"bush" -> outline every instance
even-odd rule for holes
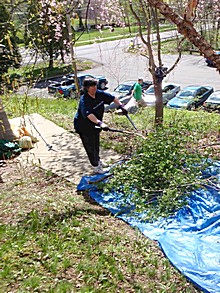
[[[207,160],[209,154],[204,155],[197,147],[199,138],[195,135],[191,135],[187,125],[179,127],[172,124],[172,127],[166,126],[156,129],[149,133],[147,140],[140,139],[136,152],[122,163],[113,168],[113,172],[114,176],[110,178],[108,183],[102,186],[105,192],[115,191],[121,193],[120,202],[123,196],[126,202],[136,207],[134,212],[140,212],[147,211],[146,219],[154,219],[160,216],[166,217],[173,213],[181,207],[186,204],[187,197],[192,190],[199,187],[204,183],[202,179],[203,171],[207,168],[209,160]]]

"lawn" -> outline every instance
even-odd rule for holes
[[[98,205],[85,193],[76,193],[76,186],[48,171],[44,171],[35,166],[24,168],[14,159],[1,168],[2,177],[0,203],[0,253],[1,257],[0,262],[0,292],[127,292],[198,292],[191,283],[184,278],[169,262],[158,247],[157,243],[148,239],[122,221],[114,217],[106,210]]]
[[[92,30],[83,32],[79,32],[75,34],[76,43],[75,44],[76,46],[80,46],[88,44],[91,44],[95,42],[102,42],[108,40],[114,40],[126,38],[135,37],[138,33],[138,26],[131,26],[130,28],[128,27],[114,27],[112,31],[112,28],[105,27],[101,30]],[[170,24],[163,24],[159,27],[161,32],[167,31],[173,29],[173,26]],[[156,31],[154,30],[153,29],[152,33]]]
[[[1,260],[0,285],[2,292],[148,292],[200,292],[177,271],[164,256],[156,242],[149,240],[140,233],[112,215],[106,210],[98,205],[88,196],[87,192],[77,193],[76,185],[36,166],[24,167],[14,159],[7,162],[0,167],[1,177],[0,215],[1,227],[0,250]],[[77,101],[67,100],[26,99],[25,97],[8,96],[3,98],[5,108],[9,118],[19,116],[23,113],[30,113],[37,112],[68,130],[72,132],[72,118],[77,106]],[[178,121],[180,127],[184,120],[192,134],[199,134],[201,146],[217,144],[219,135],[220,115],[198,111],[171,111],[165,108],[165,124]],[[122,153],[130,152],[135,149],[135,137],[126,137],[122,135],[102,133],[102,146],[110,148]],[[154,110],[147,108],[132,116],[132,120],[143,132],[153,128]],[[129,120],[106,113],[105,118],[111,126],[131,130]]]

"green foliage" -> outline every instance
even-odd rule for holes
[[[32,65],[27,65],[20,68],[16,70],[10,70],[8,71],[8,75],[13,78],[13,75],[17,75],[23,82],[25,82],[33,80],[48,79],[57,76],[68,74],[73,72],[73,68],[72,64],[62,64],[59,62],[55,61],[54,63],[54,67],[49,69],[46,65],[45,67],[45,62],[42,63],[40,62],[36,64]],[[78,60],[77,58],[76,62],[78,71],[86,70],[92,68],[93,66],[93,62],[89,60],[88,61],[82,60]]]
[[[174,123],[167,126],[155,129],[149,133],[147,139],[141,139],[136,149],[135,153],[128,158],[121,164],[115,166],[113,170],[114,176],[110,178],[107,184],[101,185],[105,192],[117,191],[121,194],[120,199],[124,198],[126,203],[130,205],[135,204],[136,208],[133,212],[139,211],[140,212],[147,211],[146,219],[151,220],[160,216],[167,216],[173,213],[181,207],[186,204],[187,197],[192,190],[197,188],[203,184],[202,173],[208,165],[209,152],[204,153],[199,150],[198,146],[199,136],[193,131],[187,119],[180,124]]]
[[[41,62],[34,64],[23,66],[17,69],[9,69],[7,74],[4,74],[3,79],[5,83],[5,87],[4,88],[5,92],[18,89],[22,84],[27,83],[31,86],[36,80],[41,81],[39,80],[49,79],[53,77],[73,73],[73,66],[70,64],[61,64],[55,60],[53,68],[48,68],[48,66]],[[93,68],[94,64],[92,61],[78,60],[77,58],[76,62],[78,71],[81,71]]]
[[[73,111],[77,109],[78,100],[51,99],[46,99],[32,98],[25,96],[9,95],[3,97],[3,102],[5,110],[9,118],[19,117],[28,114],[34,113],[38,113],[50,120],[53,121],[62,127],[66,129],[72,130]]]
[[[146,140],[142,140],[139,136],[102,132],[102,146],[116,150],[120,153],[128,155],[134,154],[122,164],[116,167],[114,171],[114,175],[106,186],[102,187],[107,191],[114,189],[122,190],[126,200],[130,199],[131,190],[134,195],[132,199],[139,211],[148,209],[148,216],[153,219],[159,215],[168,215],[185,204],[185,200],[190,191],[204,183],[199,177],[206,166],[205,162],[205,158],[220,159],[220,153],[216,151],[214,147],[219,140],[220,128],[220,115],[213,113],[209,113],[202,111],[177,111],[164,108],[164,127],[155,129],[153,124],[154,118],[154,108],[148,107],[133,115],[131,117],[138,129],[142,130],[143,135],[147,131],[148,135]],[[77,100],[49,99],[26,98],[25,96],[9,96],[3,98],[3,103],[9,117],[17,117],[29,113],[38,113],[70,131],[73,129],[72,120],[77,107]],[[105,120],[112,128],[129,130],[132,134],[131,126],[128,120],[123,116],[117,117],[114,115],[105,113]],[[155,205],[155,199],[157,199],[157,204]]]
[[[2,75],[6,72],[7,72],[10,67],[20,67],[21,57],[18,51],[18,47],[16,41],[16,31],[12,22],[10,13],[7,9],[5,5],[6,4],[0,3],[0,20],[1,18],[0,27],[0,34],[1,38],[0,43],[0,82],[2,82]]]

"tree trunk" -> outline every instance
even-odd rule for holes
[[[0,98],[0,139],[5,139],[11,141],[13,141],[15,138],[15,136],[11,128],[11,126],[8,119],[7,115],[4,109],[2,100]]]
[[[162,79],[160,82],[159,80],[155,78],[153,82],[154,86],[154,90],[156,99],[155,112],[155,125],[159,125],[163,124],[163,105],[162,88]]]
[[[49,68],[52,69],[54,65],[54,58],[53,53],[54,53],[53,49],[53,45],[51,44],[49,48]]]
[[[196,30],[193,25],[192,21],[185,20],[184,18],[175,13],[173,9],[169,7],[170,6],[160,0],[147,0],[151,7],[152,6],[158,9],[161,14],[167,19],[174,23],[177,27],[178,32],[186,37],[191,43],[195,45],[204,56],[213,62],[219,72],[220,72],[220,56],[216,54],[215,53],[211,46]]]
[[[218,48],[218,41],[219,37],[220,25],[220,18],[217,23],[217,31],[216,35],[215,44],[216,48]]]
[[[75,79],[76,93],[76,98],[80,98],[80,91],[79,82],[77,76],[77,69],[76,60],[74,56],[73,42],[72,27],[71,29],[70,19],[70,15],[68,12],[66,15],[67,25],[69,37],[70,51],[72,64],[74,72]]]
[[[50,56],[49,61],[49,69],[52,69],[53,67],[53,63],[54,59],[53,61],[53,56]]]
[[[60,48],[60,52],[62,63],[65,64],[65,62],[64,53],[62,48]]]

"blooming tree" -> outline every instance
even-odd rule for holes
[[[68,28],[66,16],[70,14],[70,17],[74,17],[74,11],[78,5],[80,1],[73,1],[47,0],[29,0],[28,5],[28,14],[26,28],[25,39],[26,44],[34,50],[39,53],[43,56],[49,56],[49,67],[52,68],[54,59],[59,53],[64,63],[64,53],[70,53],[70,44]]]

